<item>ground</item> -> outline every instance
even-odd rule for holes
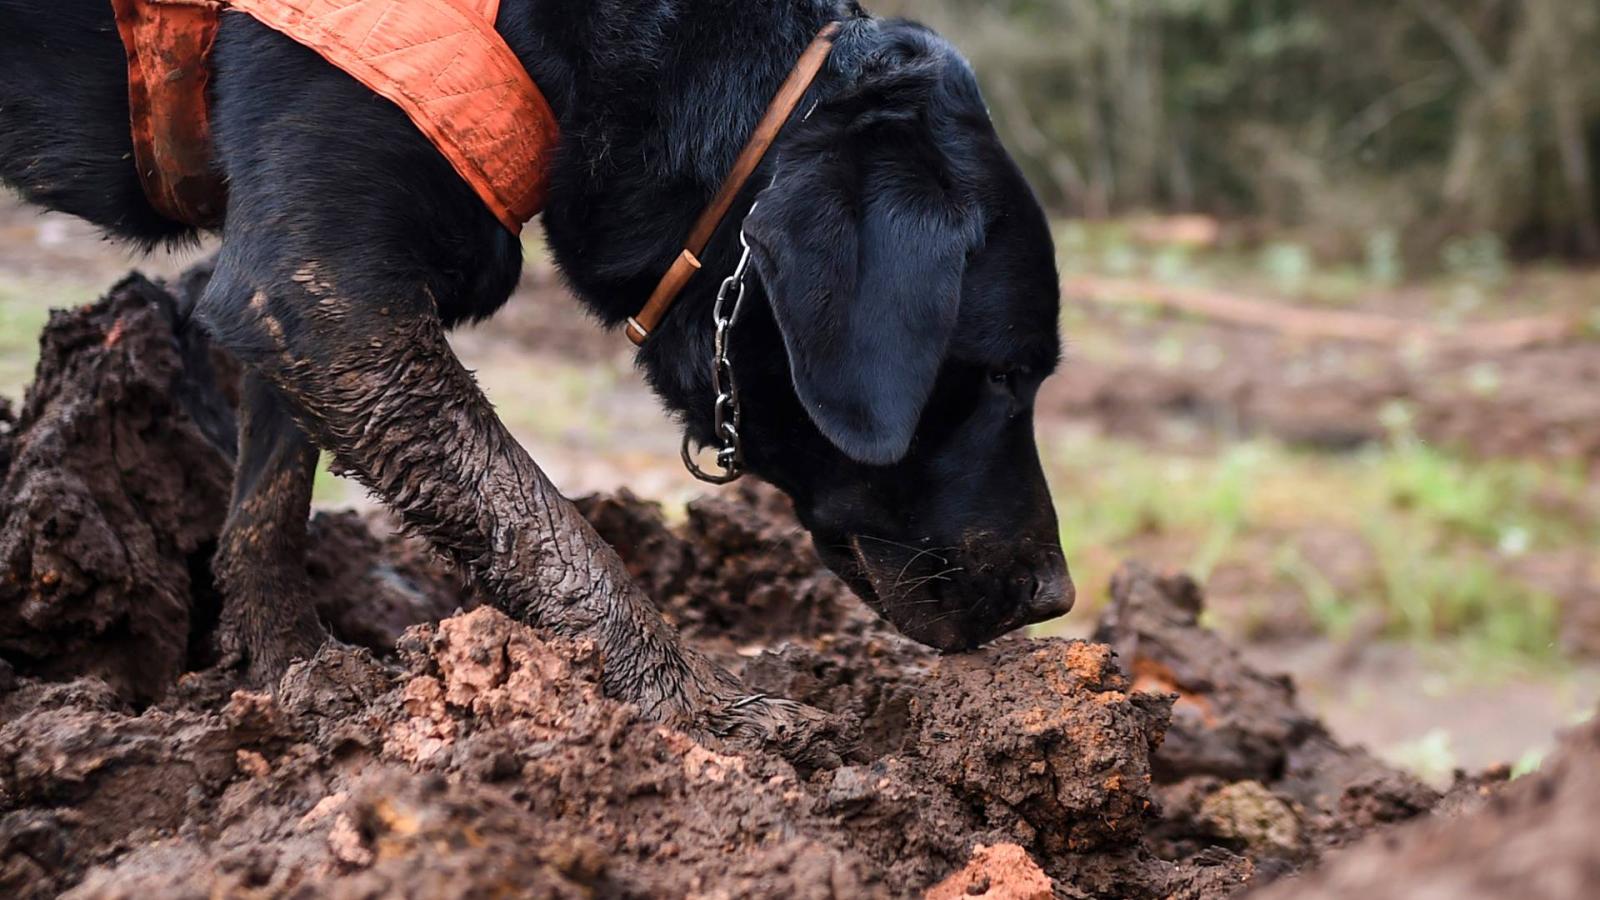
[[[196,331],[182,329],[178,296],[135,275],[100,302],[51,315],[35,380],[0,439],[0,775],[0,892],[25,898],[264,895],[849,897],[947,895],[1218,898],[1279,880],[1375,828],[1427,814],[1446,798],[1360,749],[1342,745],[1298,705],[1290,681],[1259,672],[1200,622],[1205,600],[1193,579],[1129,565],[1116,576],[1092,640],[1008,638],[976,654],[942,656],[897,636],[822,568],[782,497],[758,485],[691,503],[680,526],[629,493],[583,498],[579,506],[687,640],[738,672],[752,691],[795,698],[837,718],[836,760],[798,767],[770,750],[662,728],[600,692],[601,656],[592,642],[553,641],[485,606],[474,597],[417,545],[346,515],[321,514],[306,575],[338,640],[261,692],[216,665],[217,591],[207,563],[228,489],[228,459],[204,435],[204,424],[227,414],[231,378]],[[1495,789],[1504,773],[1456,783],[1456,793]]]
[[[1510,266],[1490,253],[1458,253],[1437,276],[1402,282],[1380,256],[1361,265],[1321,266],[1292,243],[1243,248],[1210,220],[1163,219],[1058,228],[1062,268],[1069,281],[1063,316],[1068,358],[1039,401],[1040,446],[1061,514],[1064,541],[1083,595],[1079,613],[1044,632],[1083,637],[1115,567],[1130,557],[1201,576],[1212,599],[1209,620],[1266,668],[1294,673],[1308,704],[1340,734],[1441,785],[1456,766],[1532,763],[1551,747],[1555,731],[1587,715],[1600,700],[1600,492],[1594,469],[1600,454],[1600,343],[1594,339],[1600,274]],[[630,344],[587,321],[530,235],[527,276],[512,303],[489,324],[457,333],[453,341],[514,431],[567,494],[629,489],[662,502],[673,519],[702,488],[681,471],[677,433],[631,368]],[[152,275],[174,275],[205,249],[137,261],[70,218],[0,205],[0,396],[18,398],[37,357],[37,335],[50,307],[88,303],[135,263]],[[1224,285],[1236,295],[1321,312],[1366,314],[1434,331],[1386,340],[1337,340],[1280,327],[1247,327],[1162,306]],[[324,473],[317,486],[321,509],[371,508],[359,490]],[[1555,333],[1483,333],[1475,323],[1557,321]],[[1400,694],[1384,689],[1396,681],[1417,686]]]
[[[1138,353],[1155,341],[1238,343],[1207,371],[1247,381],[1295,364],[1275,321],[1225,324],[1151,312],[1185,304],[1136,274],[1087,273],[1143,300],[1073,300],[1067,326],[1080,344],[1040,404],[1042,444],[1087,602],[1055,635],[1007,639],[975,655],[941,657],[895,636],[821,567],[780,496],[754,485],[683,504],[671,432],[627,370],[627,352],[565,311],[550,271],[535,261],[519,302],[500,326],[457,339],[521,435],[571,492],[603,489],[580,506],[686,638],[739,672],[751,687],[826,709],[844,728],[838,764],[799,768],[767,751],[660,728],[600,694],[594,647],[548,639],[488,608],[369,505],[325,481],[308,572],[321,611],[341,640],[263,693],[214,668],[217,598],[207,563],[227,493],[228,465],[196,423],[228,414],[229,368],[178,322],[182,288],[131,277],[94,304],[122,266],[60,220],[9,211],[6,250],[8,323],[44,334],[42,343],[12,340],[19,404],[0,409],[0,894],[21,896],[412,895],[1173,897],[1439,890],[1450,896],[1579,896],[1594,867],[1595,725],[1555,745],[1560,727],[1592,708],[1594,480],[1583,429],[1559,424],[1525,399],[1485,422],[1449,412],[1460,403],[1424,368],[1387,385],[1412,411],[1378,416],[1381,433],[1351,437],[1297,431],[1245,401],[1271,389],[1241,390],[1225,423],[1196,402],[1118,395],[1127,386],[1184,374],[1189,397],[1211,396],[1212,377]],[[1592,350],[1584,325],[1485,350],[1513,384],[1530,354],[1562,353],[1581,374]],[[1374,388],[1336,365],[1318,396]],[[1384,358],[1384,339],[1359,338],[1338,359]],[[1371,321],[1312,317],[1308,353],[1327,351],[1316,329]],[[1514,410],[1528,444],[1496,443]],[[669,498],[660,505],[614,489],[620,481]],[[1305,296],[1312,309],[1346,309],[1327,297]],[[1361,403],[1337,417],[1358,431]],[[1155,562],[1111,566],[1123,553]]]
[[[941,656],[896,636],[823,570],[780,495],[756,485],[691,503],[680,526],[629,493],[581,499],[580,507],[688,641],[737,670],[753,690],[796,698],[837,718],[837,759],[799,768],[769,750],[663,728],[601,694],[595,645],[545,639],[530,628],[476,603],[445,568],[413,543],[347,514],[321,514],[307,579],[339,642],[293,667],[271,693],[241,686],[236,673],[215,668],[216,591],[206,561],[227,487],[227,462],[201,428],[228,410],[229,368],[179,324],[181,303],[159,285],[131,276],[100,302],[51,316],[35,381],[0,437],[0,882],[6,897],[417,896],[1223,898],[1249,891],[1398,892],[1435,887],[1454,897],[1580,897],[1595,866],[1595,725],[1572,736],[1557,759],[1511,784],[1507,767],[1455,778],[1446,794],[1337,739],[1300,705],[1292,680],[1256,669],[1222,636],[1204,627],[1206,599],[1194,579],[1129,564],[1112,579],[1091,640],[1007,638],[976,654]]]

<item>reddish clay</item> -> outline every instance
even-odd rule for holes
[[[972,859],[966,867],[928,891],[925,900],[964,900],[973,896],[990,900],[1051,900],[1054,896],[1053,883],[1022,848],[1012,844],[1001,844],[993,847],[979,846],[975,848]]]

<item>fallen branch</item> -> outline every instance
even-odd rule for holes
[[[1204,288],[1168,285],[1149,281],[1084,276],[1065,280],[1063,291],[1070,298],[1105,306],[1155,307],[1219,322],[1274,331],[1294,338],[1336,340],[1388,345],[1428,343],[1484,352],[1511,352],[1576,339],[1583,332],[1583,322],[1573,315],[1547,315],[1469,324],[1456,328],[1371,313],[1306,308]]]

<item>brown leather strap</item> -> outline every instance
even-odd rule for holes
[[[803,54],[781,87],[716,195],[697,220],[681,252],[660,282],[643,309],[628,321],[627,336],[636,345],[642,345],[663,318],[701,265],[699,257],[823,67],[842,25],[835,21],[824,27]]]

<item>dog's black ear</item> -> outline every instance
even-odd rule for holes
[[[784,340],[798,397],[821,432],[845,454],[863,464],[888,465],[905,457],[935,382],[957,320],[962,280],[968,255],[979,243],[981,230],[968,204],[961,201],[948,170],[950,160],[936,145],[925,111],[893,108],[895,104],[926,104],[928,94],[915,91],[890,97],[879,94],[866,112],[839,109],[802,124],[784,145],[773,184],[762,193],[745,226],[759,274]]]

